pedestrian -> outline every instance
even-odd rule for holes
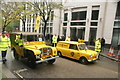
[[[70,36],[69,36],[67,37],[66,37],[65,41],[70,41]]]
[[[41,36],[39,34],[38,37],[38,41],[43,41]]]
[[[24,40],[22,35],[21,33],[20,37],[16,38],[15,41],[18,46],[23,47],[23,42],[27,42],[27,39],[24,38]]]
[[[2,60],[4,64],[7,60],[6,57],[6,56],[8,48],[10,48],[11,43],[10,45],[10,39],[6,36],[4,32],[3,32],[1,37],[0,38],[0,50],[2,54]]]
[[[104,51],[105,41],[105,39],[103,38],[101,38],[101,51]]]
[[[101,42],[99,37],[98,40],[95,41],[95,50],[98,54],[98,61],[99,59],[101,48]]]
[[[54,36],[53,34],[52,41],[54,47],[55,47],[57,43],[57,38],[58,38],[56,34]]]
[[[60,36],[58,34],[57,42],[61,41]]]

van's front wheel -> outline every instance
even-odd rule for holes
[[[84,57],[83,57],[79,59],[79,62],[83,64],[88,64],[88,60]]]

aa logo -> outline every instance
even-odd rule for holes
[[[74,53],[72,51],[71,56],[74,56]]]

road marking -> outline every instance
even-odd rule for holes
[[[24,78],[20,73],[28,70],[25,68],[23,69],[18,70],[13,72],[16,73],[18,77],[19,77],[23,80],[25,80]]]

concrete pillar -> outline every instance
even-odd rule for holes
[[[100,4],[99,12],[98,23],[97,32],[96,39],[104,37],[103,34],[103,32],[104,26],[103,26],[105,18],[106,5],[106,2],[102,2],[101,6]]]
[[[92,12],[91,13],[92,9],[92,6],[90,5],[88,5],[87,10],[87,15],[86,22],[85,33],[84,40],[88,42],[89,40],[90,27],[91,16]]]
[[[70,36],[70,28],[71,16],[71,9],[68,9],[68,20],[66,33],[66,37],[69,36]]]
[[[60,20],[60,10],[59,9],[55,9],[54,12],[54,16],[55,14],[53,21],[53,36],[54,34],[58,35],[59,31],[59,28],[60,24],[59,26]]]
[[[105,17],[105,22],[103,32],[103,36],[105,37],[106,41],[107,44],[111,44],[112,37],[113,33],[114,23],[116,12],[117,6],[117,2],[107,2],[106,10]]]
[[[62,31],[63,27],[64,15],[64,10],[62,8],[61,13],[61,20],[60,18],[61,22],[61,23],[60,27],[61,25],[60,30],[60,36],[62,36],[63,30]]]

